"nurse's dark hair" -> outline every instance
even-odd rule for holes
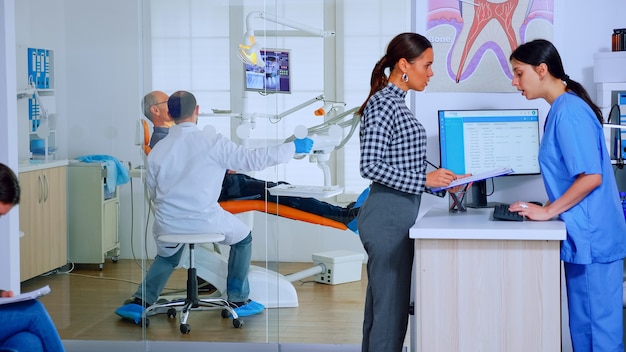
[[[7,165],[0,163],[0,203],[13,205],[17,205],[20,200],[20,188],[18,179],[16,175]]]
[[[561,58],[556,48],[550,41],[543,39],[537,39],[521,45],[514,50],[510,56],[510,60],[514,59],[520,62],[534,66],[538,66],[543,63],[546,64],[549,73],[556,78],[560,79],[566,83],[567,90],[573,92],[587,103],[595,114],[600,123],[604,123],[601,110],[591,99],[588,93],[581,84],[573,80],[565,73]]]
[[[366,105],[372,95],[386,86],[388,82],[388,77],[385,73],[385,69],[389,68],[389,73],[393,70],[397,62],[403,58],[410,62],[412,62],[421,56],[428,48],[432,48],[431,42],[426,38],[419,34],[411,32],[407,32],[396,35],[389,43],[387,47],[386,53],[375,65],[372,72],[370,82],[370,91],[367,98],[360,108],[357,113],[362,116]]]

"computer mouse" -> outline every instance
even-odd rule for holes
[[[543,206],[544,205],[540,202],[536,201],[530,201],[526,203],[534,204],[539,206]]]

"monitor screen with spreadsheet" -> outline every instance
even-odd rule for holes
[[[440,158],[441,167],[451,170],[457,174],[478,174],[499,168],[510,167],[514,171],[509,175],[528,175],[540,173],[538,154],[540,141],[538,109],[475,109],[471,110],[438,110]]]

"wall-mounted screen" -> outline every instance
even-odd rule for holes
[[[486,109],[482,110],[440,110],[438,114],[440,155],[441,167],[449,169],[458,174],[478,174],[499,168],[510,167],[514,172],[509,175],[540,174],[538,155],[540,141],[538,109]],[[478,205],[486,206],[486,192],[483,188],[481,198],[473,201],[478,201]],[[484,181],[472,187],[486,188]]]
[[[265,67],[260,67],[255,65],[245,64],[245,85],[244,89],[247,91],[255,91],[269,94],[272,93],[291,93],[290,56],[290,51],[286,49],[260,49],[261,57],[265,63]]]

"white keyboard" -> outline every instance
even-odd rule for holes
[[[313,198],[327,198],[343,193],[343,187],[335,186],[319,186],[299,185],[281,184],[274,187],[268,189],[271,195],[276,196],[289,196]]]

